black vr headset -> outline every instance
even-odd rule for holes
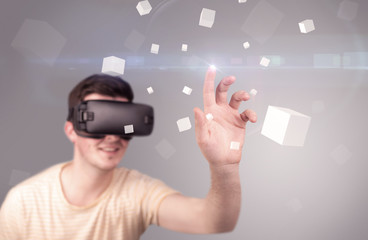
[[[93,138],[102,138],[106,135],[117,135],[124,139],[129,140],[134,136],[145,136],[150,135],[153,129],[154,117],[153,112],[153,108],[149,105],[118,101],[108,100],[90,100],[82,102],[69,110],[72,115],[72,120],[75,131],[79,136]]]

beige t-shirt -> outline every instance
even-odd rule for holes
[[[76,239],[81,240],[86,239],[90,240],[119,239],[131,240],[138,239],[150,224],[158,224],[158,213],[159,205],[166,196],[177,192],[158,180],[154,179],[135,170],[120,168],[115,169],[113,180],[107,190],[93,203],[85,207],[77,207],[68,203],[64,196],[61,185],[60,178],[61,169],[66,163],[62,163],[54,166],[34,176],[11,189],[1,207],[0,212],[0,240],[32,239],[41,240],[45,239],[52,240]]]

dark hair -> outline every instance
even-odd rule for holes
[[[127,98],[129,102],[132,102],[134,95],[130,85],[120,77],[103,74],[95,74],[86,78],[80,82],[73,88],[69,94],[68,101],[68,107],[69,111],[67,121],[72,121],[72,112],[73,107],[77,105],[84,100],[87,95],[94,93],[105,95],[113,97],[123,97]]]

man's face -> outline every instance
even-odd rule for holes
[[[126,150],[128,146],[129,141],[122,139],[118,136],[114,135],[106,135],[104,138],[100,139],[89,138],[85,137],[81,137],[75,134],[75,157],[79,158],[79,160],[101,170],[108,171],[114,169],[119,163],[124,155]],[[94,93],[87,95],[84,99],[85,101],[90,100],[109,100],[122,101],[124,102],[129,101],[125,98],[121,97],[111,97]]]

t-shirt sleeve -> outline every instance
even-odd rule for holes
[[[142,198],[141,207],[144,220],[143,219],[146,228],[151,224],[155,224],[158,225],[158,213],[160,205],[164,198],[172,194],[179,193],[179,192],[173,189],[160,180],[152,178],[143,174],[141,179],[143,182],[145,191]]]
[[[22,232],[21,231],[23,222],[22,211],[22,203],[21,198],[18,192],[13,189],[8,192],[8,193],[0,209],[0,240],[16,240],[21,239]]]

